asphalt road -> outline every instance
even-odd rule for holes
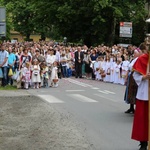
[[[73,118],[80,123],[81,127],[85,133],[89,141],[92,143],[96,150],[134,150],[138,149],[138,142],[131,140],[131,134],[133,118],[133,114],[125,114],[124,111],[128,109],[129,105],[125,104],[124,99],[123,101],[124,96],[125,86],[108,83],[97,81],[82,79],[66,78],[61,79],[57,88],[52,88],[30,89],[28,92],[37,96],[38,96],[48,103],[46,105],[52,105],[58,112],[68,113],[72,114]]]

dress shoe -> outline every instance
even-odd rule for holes
[[[138,150],[147,150],[148,142],[146,141],[142,142],[141,141],[139,147],[140,145],[140,149]]]
[[[134,115],[134,109],[128,109],[128,110],[124,112],[126,113],[133,113]]]

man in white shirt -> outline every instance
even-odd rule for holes
[[[6,86],[7,84],[7,79],[8,67],[7,69],[8,63],[8,58],[9,54],[8,53],[5,49],[5,46],[3,45],[1,45],[0,52],[0,68],[2,69],[3,75],[2,82],[2,86]]]

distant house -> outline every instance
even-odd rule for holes
[[[25,41],[25,36],[21,35],[19,32],[15,31],[11,31],[10,34],[10,39],[13,40],[18,40],[16,41],[21,42]],[[36,42],[40,41],[41,36],[38,34],[31,34],[30,36],[30,40]],[[46,41],[50,40],[48,38],[47,37]]]

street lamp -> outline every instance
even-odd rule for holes
[[[64,43],[66,47],[67,45],[67,37],[64,37]]]

